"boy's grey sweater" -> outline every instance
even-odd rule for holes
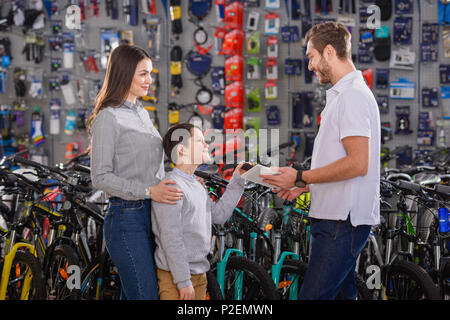
[[[241,178],[239,174],[235,173],[220,200],[214,203],[205,189],[197,179],[175,168],[166,175],[165,179],[171,179],[177,182],[175,186],[183,191],[183,198],[173,205],[152,201],[151,217],[152,221],[152,228],[157,246],[155,253],[156,266],[160,269],[170,271],[177,287],[182,288],[191,285],[190,274],[200,274],[209,270],[210,266],[207,256],[210,250],[211,242],[211,224],[224,224],[231,215],[243,193],[245,179]]]

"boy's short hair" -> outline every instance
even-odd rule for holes
[[[174,163],[178,160],[177,159],[173,159],[172,156],[173,149],[180,143],[187,146],[189,139],[192,135],[194,127],[195,128],[197,127],[192,124],[188,123],[180,123],[170,127],[166,133],[163,138],[163,145],[164,151],[170,161]]]

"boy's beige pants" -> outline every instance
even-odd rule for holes
[[[157,274],[160,300],[178,300],[180,299],[178,287],[176,285],[173,281],[173,278],[170,272],[165,270],[157,269]],[[191,281],[194,288],[195,294],[195,300],[205,300],[206,294],[207,282],[206,273],[202,273],[204,274],[191,275]]]

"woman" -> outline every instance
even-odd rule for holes
[[[109,198],[109,206],[105,218],[103,231],[107,249],[114,263],[118,268],[122,286],[121,299],[142,300],[158,299],[158,292],[154,260],[154,243],[150,216],[151,200],[174,205],[182,196],[182,191],[172,186],[175,182],[171,180],[164,180],[164,157],[161,137],[154,127],[148,114],[137,98],[146,95],[151,82],[152,61],[147,53],[139,47],[127,45],[121,45],[114,49],[109,58],[104,83],[96,98],[93,112],[89,118],[87,125],[91,139],[91,174],[93,187],[105,191]]]

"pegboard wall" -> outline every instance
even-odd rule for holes
[[[450,115],[450,104],[448,99],[439,98],[437,107],[424,108],[421,95],[422,88],[437,88],[440,95],[439,66],[450,62],[444,55],[444,26],[440,26],[437,45],[438,53],[436,61],[427,63],[421,62],[422,23],[438,23],[438,1],[393,1],[392,17],[381,24],[389,27],[391,51],[406,47],[417,55],[411,71],[389,68],[390,62],[374,60],[369,63],[359,63],[358,57],[361,40],[360,34],[365,25],[360,22],[360,11],[376,1],[355,0],[355,11],[352,13],[351,1],[332,0],[328,11],[316,12],[315,7],[316,1],[279,1],[279,9],[276,1],[262,0],[257,1],[245,1],[243,28],[246,37],[259,31],[259,50],[249,52],[244,45],[242,52],[244,59],[244,82],[246,90],[260,89],[261,108],[249,108],[248,98],[245,100],[244,115],[245,121],[254,126],[254,118],[259,119],[259,128],[279,128],[280,143],[289,141],[292,135],[298,135],[301,142],[295,157],[300,160],[312,152],[310,147],[317,129],[317,117],[324,106],[325,90],[330,87],[318,85],[314,75],[310,80],[301,39],[309,20],[313,24],[325,20],[344,18],[354,23],[352,27],[352,50],[357,69],[373,69],[373,90],[376,96],[389,95],[389,86],[385,89],[376,89],[375,84],[376,69],[389,69],[389,83],[404,77],[416,84],[412,100],[387,99],[389,107],[381,115],[381,122],[388,122],[395,133],[396,123],[396,106],[410,106],[409,122],[410,134],[393,134],[393,138],[384,145],[390,148],[407,144],[415,149],[432,148],[436,145],[418,147],[418,136],[419,112],[430,111],[435,124],[437,120]],[[51,14],[44,8],[45,26],[33,31],[44,39],[44,48],[41,62],[28,61],[23,51],[26,44],[26,37],[23,31],[24,27],[14,25],[0,32],[0,39],[9,37],[12,58],[10,66],[3,70],[7,77],[4,93],[0,93],[0,102],[3,110],[19,99],[26,108],[23,127],[13,120],[10,125],[13,136],[30,136],[32,111],[38,106],[43,116],[44,143],[38,146],[31,145],[36,155],[46,154],[50,165],[64,161],[67,143],[80,142],[82,150],[88,146],[87,134],[81,127],[65,132],[66,119],[74,109],[80,121],[83,112],[89,113],[92,109],[93,100],[106,72],[102,67],[102,30],[109,29],[121,36],[123,31],[131,30],[134,44],[149,49],[149,39],[143,20],[148,15],[141,4],[153,1],[131,1],[139,6],[138,26],[129,25],[124,12],[124,1],[62,1],[44,1],[44,6],[49,4],[55,9]],[[178,95],[171,96],[171,75],[170,52],[174,46],[181,46],[184,59],[190,50],[197,50],[193,36],[198,26],[190,21],[188,11],[189,1],[164,1],[154,0],[155,15],[161,20],[159,58],[153,60],[154,67],[158,69],[160,87],[157,104],[146,100],[143,105],[155,107],[161,134],[165,133],[169,124],[168,106],[194,103],[196,93],[200,87],[183,62],[181,75],[183,83]],[[265,17],[271,13],[278,15],[280,24],[276,38],[278,42],[278,53],[275,60],[278,70],[275,82],[278,93],[276,99],[265,99],[265,89],[269,67],[265,65],[269,59],[268,44],[269,35],[265,34]],[[207,32],[211,46],[212,66],[223,66],[228,56],[219,54],[214,35],[217,27],[225,26],[219,17],[219,1],[212,1],[212,8],[200,24]],[[393,41],[394,19],[406,16],[412,18],[411,44],[396,46]],[[64,60],[64,34],[74,32],[74,68],[65,69],[63,64],[58,72],[52,71],[52,62],[57,58]],[[68,29],[65,24],[67,5],[85,4],[84,27],[80,30]],[[67,74],[75,96],[75,101],[69,104],[60,90],[50,90],[49,81],[56,77],[61,81]],[[61,100],[60,134],[50,135],[50,102],[55,98]],[[24,97],[17,98],[14,86],[14,67],[24,68],[27,77],[26,83],[27,92]],[[170,17],[170,5],[179,2],[181,9],[182,32],[175,38]],[[42,92],[36,99],[30,95],[31,82],[30,75],[42,71]],[[260,60],[261,79],[247,79],[249,61]],[[54,22],[60,21],[60,35],[63,40],[60,50],[52,50],[50,41],[55,35]],[[280,113],[280,125],[269,125],[266,111],[273,106],[277,106]],[[289,75],[285,71],[285,59],[300,60],[299,72]],[[93,55],[99,71],[89,70],[80,58],[80,54]],[[179,110],[179,122],[188,121],[196,108],[190,107]],[[259,22],[254,31],[247,30],[249,15],[259,13]],[[412,11],[407,14],[396,14],[396,5],[400,3],[412,5]],[[117,3],[117,20],[107,13],[107,3]],[[13,1],[2,1],[1,16],[6,18]],[[205,121],[205,128],[213,126],[213,114],[201,114]],[[201,81],[208,89],[213,86],[210,71]],[[339,13],[339,5],[349,2],[348,12]],[[16,1],[28,9],[34,1]],[[221,105],[225,104],[225,97],[217,93]],[[298,37],[294,28],[286,34],[286,27],[297,27]],[[294,103],[301,105],[301,110],[294,110]],[[280,158],[281,164],[287,156],[286,151]],[[94,3],[98,3],[98,11],[93,10]],[[310,3],[310,15],[306,5]],[[297,11],[301,16],[295,18]],[[152,117],[156,114],[149,110]],[[274,6],[268,9],[265,5]],[[78,95],[80,84],[82,89]]]

